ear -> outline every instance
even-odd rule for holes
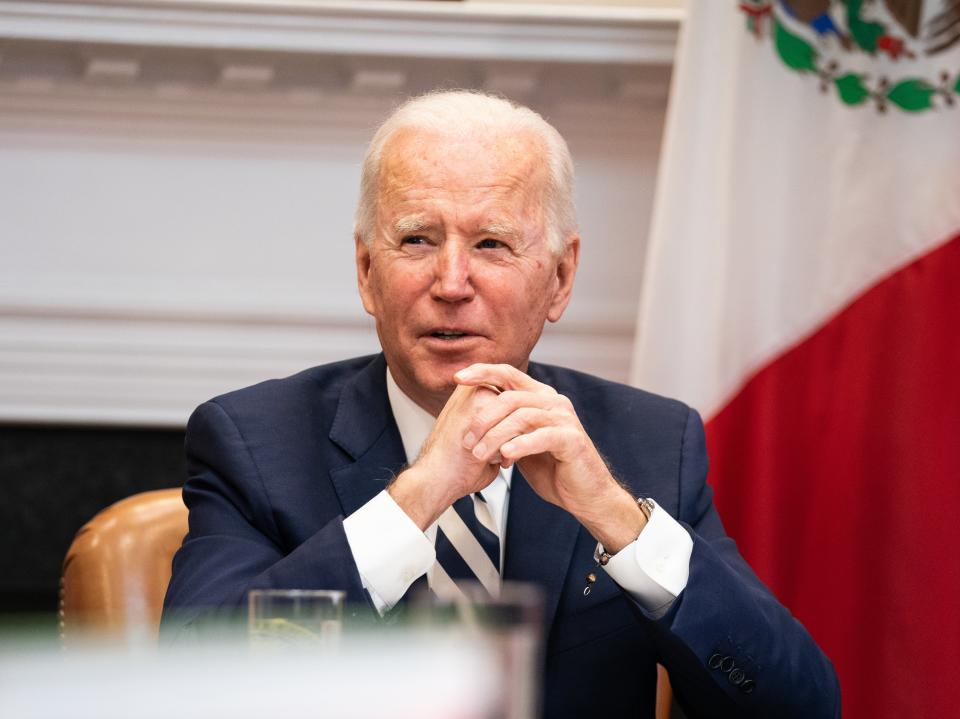
[[[370,250],[364,242],[359,232],[355,232],[355,255],[357,274],[358,288],[361,300],[364,308],[368,314],[374,315],[374,306],[370,275],[371,271],[371,257]]]
[[[579,260],[580,236],[575,234],[567,238],[564,250],[558,259],[556,269],[556,287],[553,299],[548,310],[547,319],[552,322],[557,322],[563,314],[571,296]]]

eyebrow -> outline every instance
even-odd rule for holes
[[[394,226],[395,234],[405,234],[419,232],[428,228],[428,224],[421,216],[412,216],[399,219]]]
[[[411,216],[400,218],[394,225],[395,234],[402,235],[419,232],[430,229],[432,225],[425,219],[421,216]],[[477,234],[482,235],[489,235],[503,237],[517,237],[521,233],[513,226],[505,223],[493,222],[483,226],[478,229]]]
[[[479,234],[509,237],[517,237],[520,233],[516,228],[510,225],[501,223],[491,223],[480,228]]]

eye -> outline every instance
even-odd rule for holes
[[[417,235],[405,236],[401,241],[401,244],[406,245],[421,245],[426,243],[426,238],[422,236]]]
[[[506,246],[501,241],[489,238],[485,238],[477,243],[476,247],[479,249],[498,249]]]

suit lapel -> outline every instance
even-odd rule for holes
[[[511,482],[503,576],[505,580],[532,582],[540,586],[544,593],[544,627],[549,628],[553,621],[574,548],[580,525],[571,515],[559,508],[542,500],[533,490],[522,475],[519,468],[515,466]]]
[[[385,488],[387,484],[404,465],[405,456],[401,439],[392,414],[386,389],[386,365],[382,353],[345,384],[340,396],[335,417],[329,435],[330,440],[347,453],[355,461],[329,471],[345,516],[349,516]]]

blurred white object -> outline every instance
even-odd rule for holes
[[[64,651],[57,647],[30,647],[5,641],[0,653],[0,716],[21,719],[46,718],[97,719],[223,717],[238,719],[277,716],[289,719],[320,716],[348,719],[366,717],[469,719],[493,716],[500,692],[495,652],[483,642],[465,642],[458,634],[399,631],[351,637],[337,654],[296,651],[271,655],[268,662],[241,642],[225,642],[217,645],[138,652],[103,647]]]

